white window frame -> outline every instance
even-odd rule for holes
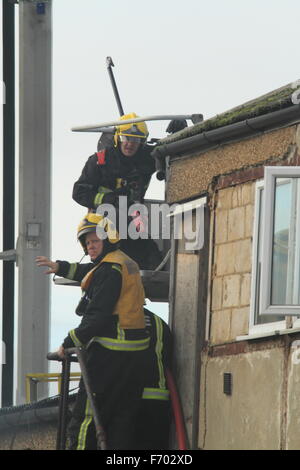
[[[265,193],[264,200],[264,211],[262,251],[262,264],[260,290],[260,305],[259,309],[261,315],[290,315],[295,316],[300,315],[300,305],[273,305],[271,302],[271,277],[272,263],[273,241],[274,212],[275,198],[276,178],[300,178],[300,167],[292,167],[286,166],[284,167],[265,167],[264,189]],[[299,195],[296,203],[299,204]]]
[[[264,190],[264,180],[260,180],[256,182],[255,195],[254,220],[253,231],[252,263],[251,288],[250,308],[249,329],[249,335],[264,334],[274,334],[275,331],[279,331],[284,329],[286,325],[284,320],[268,322],[269,323],[255,323],[257,314],[256,310],[258,306],[257,298],[259,289],[258,281],[259,269],[258,270],[259,262],[259,238],[260,234],[259,225],[261,217],[261,211],[263,210],[262,195],[262,190]],[[243,336],[236,339],[244,339],[249,336]]]
[[[255,193],[254,219],[253,230],[252,261],[251,286],[249,325],[248,334],[239,336],[235,339],[238,341],[248,340],[281,334],[284,334],[300,330],[300,319],[294,319],[292,324],[288,329],[287,326],[286,319],[271,320],[264,323],[254,323],[260,314],[260,309],[257,297],[261,288],[258,277],[259,275],[259,245],[260,229],[259,225],[264,217],[264,212],[261,214],[264,210],[262,196],[262,192],[265,188],[265,182],[263,179],[256,182]],[[263,240],[263,232],[260,240],[262,245]],[[282,311],[281,313],[282,317],[284,314]],[[260,249],[263,249],[261,245]]]

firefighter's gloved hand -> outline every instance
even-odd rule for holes
[[[128,196],[129,194],[129,189],[127,186],[123,186],[115,190],[104,195],[103,200],[102,202],[106,204],[110,204],[114,205],[118,204],[119,200],[119,196]]]
[[[130,203],[131,204],[139,202],[140,202],[141,204],[142,200],[141,188],[137,181],[133,181],[128,184],[128,199]]]

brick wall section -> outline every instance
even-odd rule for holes
[[[211,340],[212,344],[224,343],[234,340],[238,335],[247,334],[249,317],[252,255],[252,236],[254,209],[255,183],[251,182],[219,190],[217,200],[215,212],[215,235],[211,314]]]
[[[211,344],[217,344],[229,342],[235,340],[236,336],[247,334],[248,329],[251,289],[252,249],[252,242],[255,196],[255,182],[264,177],[264,166],[270,165],[275,166],[300,166],[299,141],[300,132],[298,127],[296,146],[290,148],[289,152],[278,158],[272,158],[259,165],[234,171],[228,174],[219,176],[215,182],[213,192],[217,192],[217,200],[215,210],[214,259],[212,286],[211,323]]]
[[[215,190],[220,190],[220,189],[239,184],[246,182],[253,181],[264,178],[264,166],[300,166],[300,155],[298,152],[299,147],[295,147],[287,154],[285,159],[279,158],[269,160],[258,166],[243,169],[224,175],[219,176],[216,183]]]

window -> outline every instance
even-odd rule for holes
[[[254,334],[258,331],[272,331],[283,328],[285,327],[284,316],[281,317],[268,315],[260,315],[259,307],[260,301],[260,285],[261,277],[262,255],[262,243],[264,212],[264,182],[263,180],[256,183],[256,189],[254,221],[253,240],[253,251],[251,296],[250,305],[250,317],[249,334]]]
[[[250,322],[249,335],[261,332],[270,332],[286,329],[285,315],[298,315],[300,300],[299,296],[300,242],[300,168],[286,167],[267,167],[266,172],[266,179],[256,183],[256,199],[253,238],[253,253],[250,313]],[[300,326],[300,320],[294,323],[295,328]],[[266,299],[269,299],[267,308],[264,308],[266,304]],[[289,310],[291,299],[293,309]],[[272,175],[271,180],[272,186],[270,186],[270,177],[268,173]]]
[[[300,167],[265,167],[265,187],[262,253],[262,264],[260,284],[260,313],[267,315],[300,315]]]

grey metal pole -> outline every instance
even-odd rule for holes
[[[49,349],[50,283],[48,276],[41,276],[35,265],[35,257],[40,254],[50,255],[50,243],[51,149],[51,82],[52,48],[52,1],[34,2],[26,0],[19,0],[20,65],[19,70],[19,93],[20,97],[19,116],[19,231],[17,246],[19,275],[18,334],[17,404],[25,402],[25,374],[47,372],[48,366],[46,355]],[[41,384],[38,391],[40,399],[47,394],[47,385]]]
[[[117,104],[120,116],[122,116],[124,115],[124,111],[122,106],[121,101],[117,87],[112,69],[112,68],[114,65],[114,64],[111,57],[107,57],[106,59],[106,63],[109,75],[113,89],[113,91]]]
[[[192,120],[194,115],[188,114],[190,115],[152,115],[134,118],[121,121],[122,125],[125,124],[136,123],[146,121],[152,121],[175,120]],[[120,120],[114,120],[116,121],[104,122],[99,124],[95,124],[80,126],[73,127],[70,129],[74,132],[102,132],[108,129],[104,129],[120,125]],[[201,115],[196,115],[199,116]]]
[[[96,433],[97,447],[98,450],[107,450],[106,435],[101,420],[95,397],[95,395],[92,390],[89,374],[87,368],[85,349],[81,347],[75,347],[71,348],[65,349],[65,358],[61,359],[57,354],[57,352],[47,354],[47,360],[63,361],[63,368],[62,377],[63,381],[60,400],[59,424],[57,436],[57,450],[65,448],[66,436],[66,424],[69,388],[70,362],[75,362],[74,354],[76,354],[80,367],[85,390],[92,410]]]
[[[105,433],[104,428],[102,424],[99,412],[97,408],[97,404],[92,389],[89,376],[86,365],[85,350],[82,348],[75,348],[79,363],[85,388],[90,405],[92,409],[93,417],[95,426],[96,434],[97,446],[98,450],[107,450],[106,436]]]
[[[14,250],[15,240],[15,124],[15,67],[14,63],[15,59],[15,32],[14,5],[7,0],[3,0],[2,9],[3,13],[2,17],[3,39],[3,79],[5,87],[5,102],[3,105],[3,217],[3,252],[11,250]],[[2,328],[3,332],[2,336],[5,347],[5,363],[2,368],[2,406],[10,406],[13,402],[13,382],[14,360],[14,291],[15,255],[12,258],[3,262],[3,294],[2,303],[3,311]]]

